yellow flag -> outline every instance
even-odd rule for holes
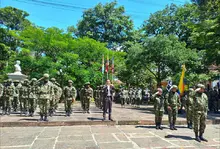
[[[184,86],[184,78],[186,69],[184,64],[183,66],[182,64],[182,71],[179,83],[178,87],[180,92],[180,95],[182,95],[184,91],[185,87]]]

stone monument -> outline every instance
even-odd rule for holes
[[[18,60],[17,59],[15,66],[14,64],[15,68],[15,72],[14,73],[10,73],[8,74],[8,78],[13,80],[17,80],[21,81],[27,78],[27,76],[23,74],[22,74],[20,65],[20,61]]]

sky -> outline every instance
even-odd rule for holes
[[[99,3],[104,4],[108,2],[112,2],[114,0],[0,0],[0,7],[2,8],[7,6],[11,6],[16,8],[21,9],[29,13],[30,16],[28,18],[30,21],[39,26],[48,27],[56,26],[58,28],[66,30],[68,26],[72,26],[72,25],[76,26],[77,22],[82,19],[82,15],[85,10],[89,8],[92,8]],[[148,19],[151,13],[164,9],[166,5],[173,3],[179,5],[183,5],[191,0],[117,0],[118,4],[124,6],[127,15],[131,16],[131,17],[134,22],[135,29],[139,27],[143,24],[144,20]]]

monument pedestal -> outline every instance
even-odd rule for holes
[[[17,80],[22,81],[28,77],[28,76],[25,75],[19,72],[14,72],[16,73],[10,73],[8,74],[8,78],[14,80],[12,81]]]

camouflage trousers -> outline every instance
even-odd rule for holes
[[[175,125],[176,119],[177,119],[178,109],[177,107],[171,107],[171,110],[168,109],[168,117],[170,125]]]
[[[30,98],[28,104],[29,102],[29,113],[34,113],[36,106],[36,99],[34,98]]]
[[[11,112],[12,105],[13,97],[5,97],[3,101],[3,111],[6,112]]]
[[[141,98],[137,98],[136,101],[136,105],[139,106],[140,106],[141,102]]]
[[[125,98],[120,98],[121,104],[121,105],[125,105]]]
[[[205,130],[206,126],[206,122],[205,124],[206,118],[206,113],[205,112],[197,111],[195,112],[194,113],[194,117],[193,121],[194,125],[194,132],[196,133],[200,132],[198,133],[203,134]]]
[[[13,100],[12,105],[15,112],[17,109],[18,104],[19,102],[19,98],[18,97],[14,97]]]
[[[71,112],[72,108],[72,99],[67,99],[69,98],[65,99],[65,111],[67,112]]]
[[[186,111],[186,115],[187,123],[191,123],[193,120],[193,114],[192,107],[187,107]]]
[[[28,98],[21,98],[20,109],[21,107],[21,112],[27,112],[28,110]]]
[[[40,115],[47,116],[48,116],[49,100],[50,99],[44,99],[40,98],[39,101]]]
[[[82,109],[85,111],[89,111],[90,105],[90,98],[83,98],[81,101]]]
[[[162,123],[162,119],[164,111],[158,111],[156,110],[154,111],[155,115],[155,123]]]

